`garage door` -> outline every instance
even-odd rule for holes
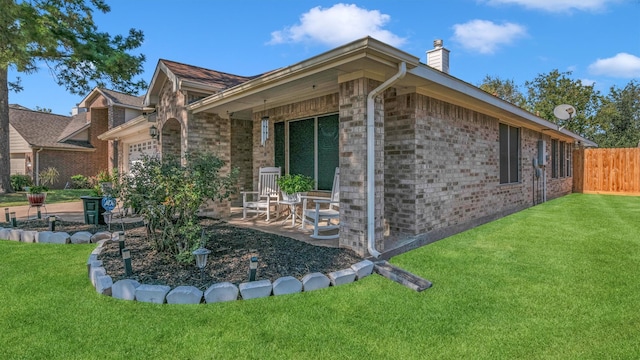
[[[128,156],[129,168],[131,168],[131,165],[136,162],[141,160],[145,156],[154,156],[157,152],[157,140],[146,140],[141,142],[135,143],[129,145]]]

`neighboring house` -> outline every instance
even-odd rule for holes
[[[131,122],[142,117],[145,112],[143,106],[143,96],[134,96],[110,90],[99,88],[94,88],[77,106],[87,112],[88,121],[92,123],[93,135],[95,139],[94,145],[99,155],[96,161],[99,165],[101,170],[106,170],[111,171],[115,168],[121,169],[122,167],[118,160],[121,158],[119,151],[121,151],[120,139],[116,138],[107,140],[99,136],[111,129],[122,126],[126,123]],[[144,147],[145,151],[155,148],[155,142],[148,138],[135,144],[131,148],[140,149]]]
[[[35,183],[39,183],[39,173],[49,167],[55,167],[60,174],[58,182],[49,187],[54,188],[63,188],[72,175],[81,174],[89,176],[95,175],[98,168],[95,166],[96,150],[91,140],[91,125],[87,120],[86,113],[78,113],[72,116],[66,116],[30,110],[20,106],[10,105],[9,118],[11,174],[26,174],[31,176]]]
[[[240,183],[245,188],[256,186],[259,167],[280,165],[285,173],[303,173],[316,179],[319,190],[330,190],[335,167],[340,166],[340,245],[354,250],[361,255],[376,255],[388,248],[392,241],[415,239],[421,241],[464,229],[500,216],[521,210],[543,200],[565,195],[572,191],[572,147],[595,144],[448,74],[449,53],[439,41],[428,53],[427,65],[418,58],[372,38],[366,37],[287,67],[254,77],[242,77],[167,61],[160,60],[144,100],[144,107],[156,108],[155,122],[151,125],[142,121],[129,127],[125,124],[102,135],[103,139],[114,140],[135,131],[143,135],[152,126],[159,130],[158,150],[160,154],[184,154],[189,151],[213,151],[231,166],[245,171]],[[228,212],[230,203],[220,203],[215,209],[221,214]],[[534,167],[534,159],[539,160],[547,165]]]

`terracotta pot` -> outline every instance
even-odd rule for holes
[[[46,198],[46,193],[38,193],[34,194],[28,193],[27,196],[30,205],[33,206],[43,206]]]

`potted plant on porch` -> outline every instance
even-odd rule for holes
[[[30,206],[43,206],[46,198],[46,191],[48,191],[48,188],[44,186],[31,186],[27,194],[27,198]]]
[[[309,191],[313,190],[315,183],[311,177],[300,174],[286,174],[278,178],[277,182],[281,192],[284,201],[296,202],[300,201],[300,196],[307,193]]]

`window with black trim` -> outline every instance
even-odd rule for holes
[[[569,142],[566,145],[566,175],[567,177],[571,177],[572,175],[572,150]]]
[[[559,145],[559,154],[560,159],[559,164],[559,171],[560,177],[564,177],[566,176],[565,169],[565,160],[566,156],[565,147],[565,142],[560,142]]]
[[[339,167],[339,118],[337,114],[283,122],[274,124],[275,164],[283,169],[283,173],[300,174],[310,176],[316,180],[318,190],[331,190],[336,167]]]
[[[499,124],[499,138],[500,158],[499,162],[500,168],[500,183],[514,183],[519,182],[519,171],[520,164],[519,160],[520,152],[520,130],[521,129],[504,124]]]
[[[551,177],[554,178],[558,178],[558,140],[552,139],[551,142]]]

